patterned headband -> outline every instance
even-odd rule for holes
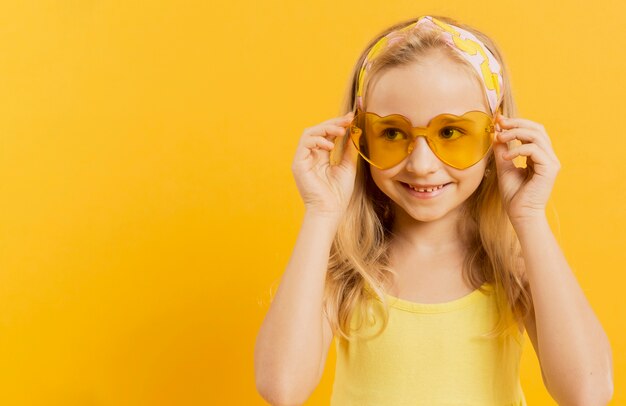
[[[357,92],[357,101],[359,109],[363,109],[362,91],[365,75],[369,72],[373,60],[385,49],[403,38],[403,33],[422,26],[441,30],[443,38],[450,47],[456,51],[472,65],[482,80],[484,90],[487,96],[492,115],[494,115],[501,99],[501,90],[503,83],[501,68],[495,57],[479,39],[471,33],[458,27],[443,22],[430,16],[422,16],[415,22],[403,28],[393,31],[380,39],[369,51],[359,72]]]

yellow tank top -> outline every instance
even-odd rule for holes
[[[498,314],[492,284],[485,283],[482,287],[461,298],[449,302],[430,304],[416,303],[387,295],[389,306],[389,318],[387,327],[379,337],[350,342],[335,335],[337,357],[331,406],[382,406],[420,405],[435,406],[526,406],[526,402],[519,380],[519,362],[524,345],[523,332],[513,326],[514,334],[504,341],[478,337],[492,329]],[[368,335],[378,330],[382,324],[381,317],[375,315],[373,324],[362,327]],[[354,329],[357,324],[354,315],[350,323]],[[377,297],[378,309],[383,305]]]

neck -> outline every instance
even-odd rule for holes
[[[397,251],[404,254],[431,255],[438,255],[448,253],[453,257],[457,257],[461,254],[465,254],[465,246],[460,234],[457,226],[459,218],[460,208],[450,212],[445,216],[439,219],[431,221],[419,221],[414,219],[401,208],[395,205],[395,214],[392,229],[394,244]]]

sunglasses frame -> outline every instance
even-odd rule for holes
[[[350,126],[349,135],[359,154],[369,163],[379,169],[383,170],[388,169],[399,164],[409,156],[415,145],[418,137],[422,136],[426,139],[429,146],[437,158],[446,164],[457,169],[466,169],[472,167],[487,155],[492,148],[495,135],[495,123],[498,113],[501,112],[501,103],[498,103],[495,115],[491,115],[483,111],[476,110],[472,110],[459,115],[455,115],[451,113],[442,113],[432,118],[428,123],[426,127],[412,127],[411,121],[405,116],[401,114],[393,114],[382,116],[372,112],[366,112],[357,108]],[[453,165],[446,160],[439,156],[433,148],[431,141],[427,134],[432,122],[442,116],[453,115],[457,117],[462,117],[469,113],[480,113],[490,118],[490,145],[478,160],[470,165],[461,167],[457,165]],[[391,116],[400,116],[408,123],[412,130],[410,134],[412,139],[408,147],[408,151],[405,157],[393,165],[384,167],[375,163],[365,156],[358,144],[358,141],[363,134],[363,130],[357,125],[358,118],[367,114],[374,115],[380,119],[384,119]],[[356,137],[352,134],[359,133]]]

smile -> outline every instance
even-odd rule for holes
[[[417,187],[412,185],[408,185],[410,188],[416,191],[421,192],[432,192],[436,190],[440,189],[444,186],[443,184],[441,185],[428,187],[428,188],[421,187]]]
[[[446,187],[449,183],[437,185],[412,185],[402,182],[401,182],[403,186],[409,193],[415,197],[420,198],[431,198],[435,197],[439,195],[445,191]]]

